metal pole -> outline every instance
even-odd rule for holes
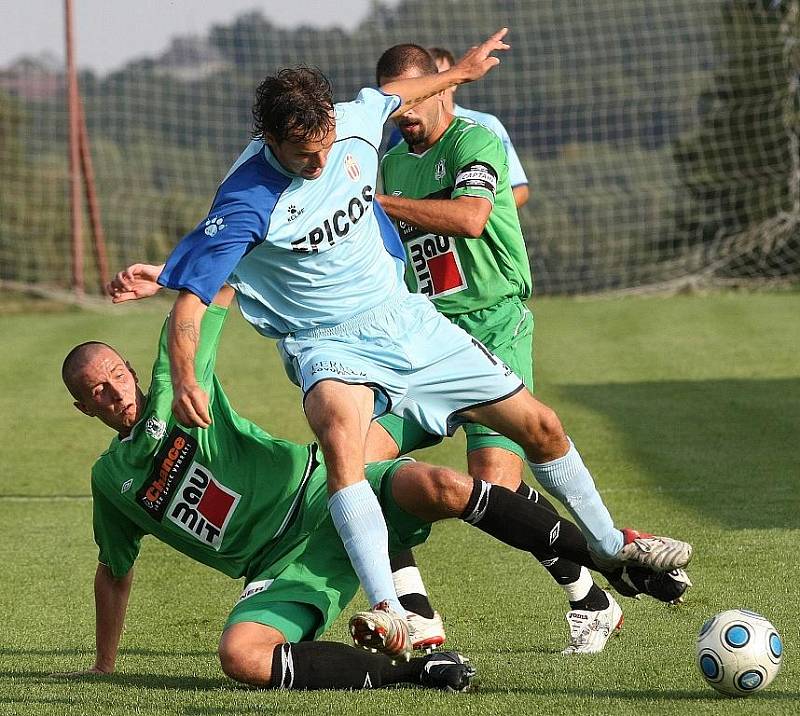
[[[105,292],[105,287],[109,280],[109,276],[105,237],[101,221],[99,203],[96,191],[96,185],[91,156],[83,102],[79,95],[78,99],[80,116],[79,128],[80,136],[80,154],[87,202],[92,232],[94,255],[97,268],[101,294]]]
[[[80,166],[79,101],[77,77],[74,59],[73,30],[73,13],[72,0],[65,0],[66,65],[68,98],[69,132],[69,162],[72,254],[72,286],[77,298],[84,296],[84,284],[82,230],[82,208],[80,178]]]

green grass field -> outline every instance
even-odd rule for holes
[[[166,303],[90,311],[23,308],[0,316],[3,340],[0,374],[0,433],[3,437],[0,512],[3,516],[0,592],[4,628],[0,634],[0,714],[415,714],[747,714],[800,714],[799,608],[800,570],[800,296],[796,293],[730,293],[693,297],[537,301],[536,374],[540,397],[555,407],[585,457],[618,523],[687,538],[696,546],[691,572],[695,585],[686,604],[675,609],[647,601],[620,600],[627,618],[622,634],[597,657],[567,658],[557,654],[566,641],[565,598],[529,555],[515,552],[459,522],[440,524],[418,555],[432,597],[445,617],[450,644],[469,655],[480,672],[471,694],[447,695],[408,688],[362,693],[280,693],[239,688],[222,676],[215,654],[220,628],[242,586],[147,539],[138,566],[116,675],[65,682],[49,674],[91,666],[94,640],[93,578],[96,562],[88,484],[89,467],[111,437],[104,427],[77,414],[60,382],[59,367],[66,350],[79,341],[101,338],[119,347],[146,378]],[[706,616],[732,607],[747,607],[771,617],[785,639],[784,669],[769,690],[743,701],[721,698],[701,681],[693,661],[695,635]],[[236,316],[225,330],[218,371],[235,407],[273,433],[300,441],[309,439],[296,390],[283,375],[274,346],[257,336]],[[463,441],[460,436],[424,454],[426,459],[464,468]],[[338,621],[330,638],[345,640],[345,620]]]

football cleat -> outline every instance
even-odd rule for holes
[[[405,616],[392,611],[389,607],[388,602],[384,601],[376,605],[370,610],[358,612],[352,616],[349,622],[349,630],[355,645],[374,652],[380,652],[394,658],[410,659],[412,647],[409,624]]]
[[[601,652],[604,648],[609,638],[621,629],[624,619],[621,608],[610,593],[605,592],[610,605],[605,609],[600,611],[578,610],[572,610],[566,614],[566,618],[570,631],[570,643],[561,653],[565,655],[578,654],[589,654]]]
[[[685,567],[692,558],[692,547],[688,543],[670,538],[651,535],[627,528],[622,530],[624,541],[624,545],[614,558],[623,563],[629,565],[636,565],[649,568],[657,572],[667,572]]]
[[[432,618],[426,618],[413,612],[407,612],[407,618],[412,634],[412,648],[415,650],[423,650],[429,652],[439,647],[444,643],[446,638],[443,623],[441,617],[438,612],[434,611]]]
[[[659,601],[675,605],[683,603],[685,592],[693,585],[687,573],[683,569],[678,569],[667,572],[655,572],[646,568],[631,566],[626,566],[615,575],[607,576],[611,585],[623,596],[638,597],[643,593]]]
[[[424,656],[420,678],[421,685],[428,688],[433,688],[453,692],[462,692],[468,690],[472,679],[475,675],[476,671],[467,658],[456,652],[450,651],[440,651]]]

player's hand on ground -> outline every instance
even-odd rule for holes
[[[497,51],[506,50],[511,47],[502,40],[508,32],[508,28],[501,28],[482,43],[469,49],[461,59],[454,66],[465,73],[468,81],[476,80],[482,77],[492,68],[499,64],[501,60],[490,53]]]
[[[106,292],[111,298],[113,303],[118,303],[145,298],[153,295],[159,291],[161,287],[156,281],[163,268],[163,265],[152,265],[140,263],[135,263],[116,274],[106,287]]]
[[[89,669],[69,672],[59,672],[51,673],[49,677],[56,678],[78,678],[86,676],[106,675],[112,673],[111,671],[104,670],[95,665]]]
[[[176,420],[185,427],[196,427],[205,428],[211,426],[211,420],[209,410],[209,396],[200,386],[195,383],[174,388],[172,408]]]

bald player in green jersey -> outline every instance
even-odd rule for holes
[[[510,182],[506,150],[495,133],[469,119],[448,113],[448,98],[444,91],[394,119],[405,141],[391,148],[382,159],[381,176],[384,194],[376,197],[391,218],[395,220],[408,257],[405,278],[410,289],[428,296],[440,312],[480,341],[492,354],[509,366],[533,392],[533,316],[524,302],[532,295],[531,271]],[[474,477],[509,488],[554,510],[545,497],[522,482],[525,452],[518,444],[480,424],[465,424],[468,471]],[[571,606],[567,618],[571,634],[584,622],[613,620],[609,598],[592,580],[587,570],[544,549],[533,553],[563,589]],[[433,610],[412,555],[406,553],[392,559],[394,581],[401,603],[412,615],[416,647],[436,646],[445,640],[440,615]],[[367,442],[367,460],[388,459],[441,441],[410,420],[387,414],[372,425]],[[434,58],[419,45],[403,44],[388,49],[378,61],[376,74],[379,84],[438,72]]]
[[[148,394],[142,392],[136,372],[112,347],[100,342],[83,343],[68,352],[61,374],[78,410],[118,432],[92,469],[93,519],[99,558],[95,579],[96,616],[96,660],[88,673],[113,673],[141,538],[148,534],[201,563],[234,578],[245,578],[243,593],[228,616],[218,651],[224,673],[250,685],[298,689],[332,688],[361,689],[396,683],[409,683],[449,690],[465,690],[475,672],[467,661],[454,651],[402,662],[335,642],[317,641],[358,590],[359,581],[326,508],[326,468],[316,445],[300,445],[273,437],[234,411],[214,373],[217,345],[232,293],[226,286],[217,296],[202,320],[194,365],[202,388],[208,392],[213,420],[208,428],[186,428],[177,422],[173,409],[166,327],[162,331]],[[402,459],[367,465],[366,476],[379,501],[388,526],[392,553],[424,541],[434,520],[458,517],[508,544],[526,550],[547,542],[562,554],[596,568],[585,538],[576,526],[516,494],[446,469]],[[604,573],[624,595],[644,592],[665,602],[677,598],[683,590],[670,575],[631,565]],[[116,302],[153,295],[161,267],[136,264]]]

